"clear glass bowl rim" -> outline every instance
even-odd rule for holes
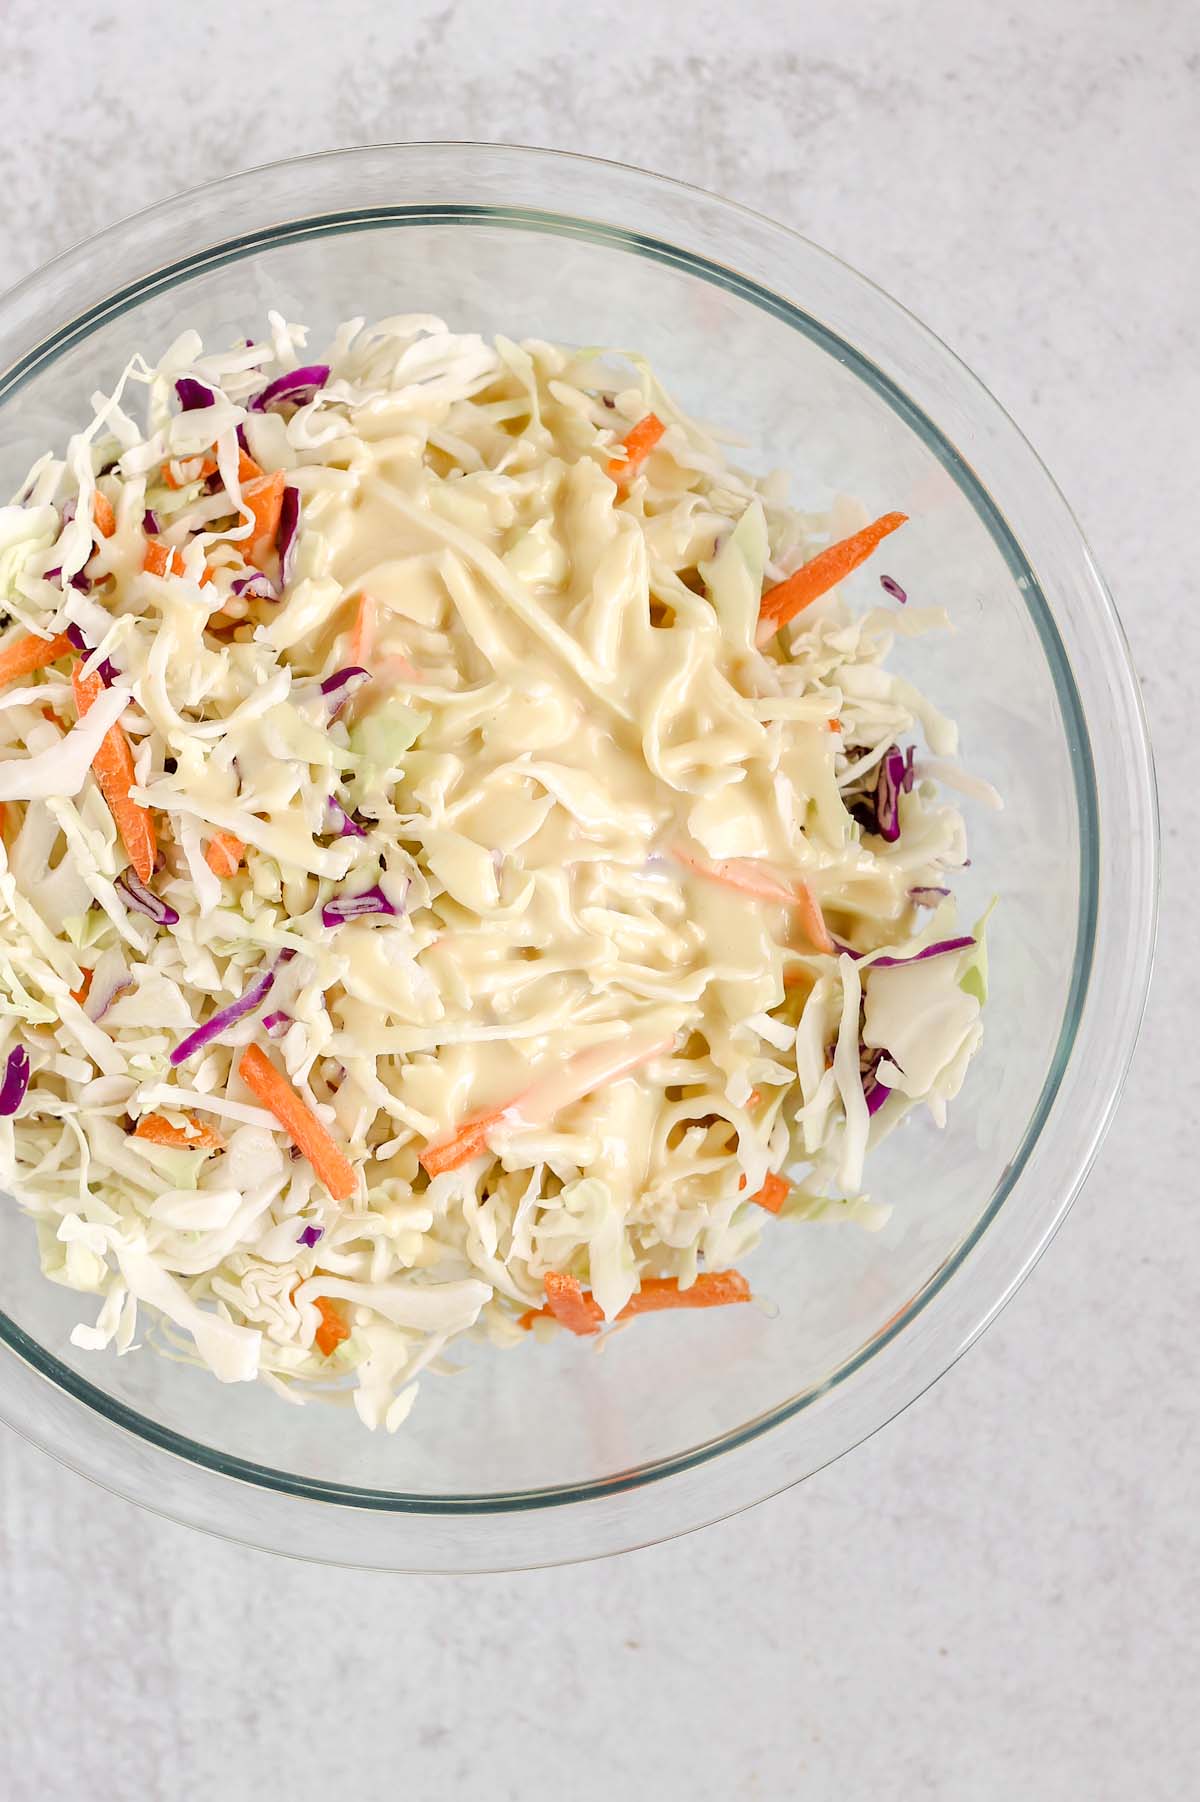
[[[1,1313],[0,1418],[69,1466],[136,1502],[193,1525],[293,1555],[392,1569],[489,1569],[602,1555],[705,1524],[804,1478],[893,1417],[963,1353],[1027,1275],[1074,1200],[1112,1116],[1136,1040],[1151,970],[1157,899],[1158,828],[1152,758],[1141,699],[1115,608],[1065,500],[1017,427],[953,352],[878,287],[789,228],[694,187],[623,165],[525,146],[444,143],[367,146],[287,159],[196,188],[131,216],[51,260],[0,298],[0,401],[9,401],[33,369],[152,291],[287,238],[437,217],[582,236],[678,264],[771,311],[846,361],[914,428],[972,502],[1019,580],[1050,664],[1072,751],[1081,840],[1080,918],[1070,1006],[1042,1098],[1006,1178],[968,1238],[884,1333],[838,1370],[831,1382],[684,1454],[581,1487],[439,1498],[311,1482],[214,1452],[161,1427],[83,1380]],[[898,345],[910,352],[915,343],[960,397],[973,431],[985,424],[1039,490],[1091,605],[1088,681],[1040,587],[1036,546],[1027,553],[980,474],[887,366]],[[197,213],[216,218],[224,201],[261,208],[301,170],[317,193],[371,185],[362,176],[445,189],[434,198],[373,206],[323,206],[171,257]],[[972,1301],[929,1319],[950,1291],[964,1304],[962,1267],[1000,1227],[1008,1200],[1051,1123],[1074,1134],[1053,1192],[1009,1244],[991,1283],[974,1282]],[[739,268],[748,240],[765,241],[780,266],[819,269],[824,287],[868,305],[880,343],[868,350]],[[873,1370],[872,1394],[846,1438],[826,1455],[786,1454],[787,1422]],[[1090,1087],[1086,1121],[1059,1106],[1068,1069],[1084,1056],[1089,1017],[1091,1037],[1116,1023],[1102,1081]],[[51,1382],[103,1425],[78,1437],[42,1416],[37,1405],[40,1382]],[[699,221],[690,234],[731,261],[717,261],[632,222],[642,214]],[[1126,760],[1114,769],[1110,734],[1088,734],[1102,700],[1123,726]],[[357,1549],[340,1543],[377,1516],[404,1517],[398,1531]],[[1104,906],[1127,949],[1122,976],[1111,954],[1097,961]],[[546,187],[561,190],[580,211],[564,213],[530,204]],[[1137,852],[1120,883],[1111,856],[1121,831]],[[751,1470],[747,1452],[765,1434],[783,1451]],[[508,205],[471,197],[493,190],[499,178],[513,198]],[[704,1469],[727,1473],[718,1493],[703,1477]]]

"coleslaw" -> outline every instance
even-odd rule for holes
[[[863,1186],[868,1150],[917,1105],[941,1124],[979,1042],[987,973],[982,929],[960,927],[948,879],[967,860],[964,823],[946,785],[998,806],[992,790],[958,770],[955,727],[886,662],[893,641],[945,623],[884,575],[879,604],[851,613],[839,586],[905,518],[790,509],[779,476],[758,480],[731,464],[717,436],[678,410],[641,358],[454,333],[430,315],[345,323],[320,362],[306,362],[306,331],[271,313],[266,337],[213,354],[186,331],[154,366],[135,356],[63,456],[44,455],[0,519],[0,1086],[0,1177],[34,1221],[45,1275],[97,1301],[71,1338],[79,1349],[133,1351],[140,1325],[230,1382],[262,1379],[289,1400],[350,1399],[367,1426],[395,1429],[411,1409],[418,1377],[461,1334],[508,1345],[597,1330],[650,1309],[740,1303],[752,1292],[737,1268],[776,1220],[885,1217]]]

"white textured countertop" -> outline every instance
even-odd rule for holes
[[[1200,16],[1192,0],[959,0],[814,6],[806,0],[663,0],[639,7],[356,1],[250,9],[222,0],[197,8],[6,0],[0,14],[6,120],[0,138],[0,279],[14,280],[59,247],[162,195],[241,166],[337,143],[419,137],[502,138],[612,155],[712,187],[791,223],[883,284],[945,337],[1008,407],[1060,480],[1115,591],[1143,678],[1161,763],[1166,881],[1160,972],[1126,1102],[1082,1199],[1039,1269],[978,1347],[897,1423],[798,1491],[697,1537],[600,1566],[471,1581],[392,1579],[300,1568],[188,1534],[98,1492],[7,1435],[0,1438],[0,1612],[8,1630],[0,1702],[0,1791],[7,1802],[160,1802],[393,1795],[546,1801],[945,1798],[949,1802],[1174,1802],[1195,1789],[1197,1741],[1196,1232],[1198,786],[1191,760],[1200,612],[1195,545],[1200,400]]]

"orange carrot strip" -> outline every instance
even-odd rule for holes
[[[500,1107],[481,1111],[470,1117],[451,1133],[442,1139],[429,1142],[419,1156],[419,1161],[431,1177],[455,1169],[488,1151],[487,1136],[501,1118],[505,1110]]]
[[[249,539],[242,542],[243,554],[248,562],[255,562],[273,547],[279,525],[286,479],[283,470],[248,483],[242,490],[243,503],[253,516],[253,528]]]
[[[200,458],[199,469],[190,474],[176,474],[176,467],[196,462],[196,458],[172,459],[163,465],[163,478],[167,487],[177,490],[197,480],[202,480],[218,472],[218,465],[214,457],[205,455]]]
[[[544,1281],[548,1312],[562,1325],[578,1335],[594,1334],[604,1322],[604,1313],[590,1293],[585,1293],[576,1279],[569,1275],[552,1271],[545,1274]]]
[[[632,1070],[671,1049],[674,1035],[654,1038],[633,1035],[597,1045],[566,1060],[553,1074],[538,1080],[502,1106],[479,1111],[443,1137],[427,1144],[419,1160],[431,1176],[455,1168],[488,1150],[489,1134],[506,1116],[517,1127],[545,1126],[558,1113],[597,1089],[627,1076]]]
[[[86,1001],[92,985],[93,973],[92,969],[84,968],[82,982],[76,990],[69,993],[72,1001],[80,1005]]]
[[[168,572],[180,577],[185,574],[186,568],[184,557],[178,549],[171,549],[157,539],[148,539],[142,567],[149,573],[164,577]],[[214,580],[212,567],[206,566],[200,576],[199,585],[203,586]]]
[[[884,538],[904,524],[909,516],[896,512],[883,516],[868,526],[824,550],[763,596],[756,642],[762,646],[787,622],[847,576],[870,556]]]
[[[773,1214],[778,1214],[790,1190],[790,1185],[782,1176],[773,1173],[768,1175],[762,1187],[750,1200]]]
[[[363,665],[367,663],[372,648],[375,628],[376,608],[374,598],[364,592],[360,594],[349,644],[349,654],[352,664]]]
[[[93,760],[92,768],[131,862],[140,880],[147,884],[153,875],[157,854],[157,839],[152,817],[148,810],[131,799],[130,790],[135,780],[133,758],[127,739],[118,721],[107,732]],[[104,684],[97,671],[85,678],[81,673],[82,665],[77,660],[72,669],[72,681],[79,717],[83,717],[103,691]]]
[[[325,1128],[258,1046],[252,1044],[243,1052],[238,1064],[239,1073],[253,1093],[275,1117],[297,1145],[329,1192],[337,1200],[348,1200],[358,1186],[356,1172]]]
[[[827,720],[827,730],[832,733],[840,733],[842,729],[840,719],[836,718],[831,718]]]
[[[45,720],[64,732],[69,731],[69,726],[56,712],[52,707],[46,705],[40,709],[42,716]]]
[[[116,521],[113,507],[105,496],[97,489],[93,499],[93,518],[96,530],[104,537],[108,538],[114,536],[116,529]]]
[[[23,634],[0,649],[0,686],[49,666],[69,654],[73,654],[74,648],[66,634],[59,634],[49,639],[33,634]]]
[[[160,1146],[192,1150],[222,1150],[227,1142],[218,1130],[200,1120],[193,1113],[187,1113],[188,1128],[177,1127],[162,1114],[150,1114],[140,1118],[134,1130],[134,1136]]]
[[[832,954],[835,949],[834,942],[827,928],[822,911],[807,883],[800,879],[795,880],[795,903],[800,923],[806,935],[817,950],[826,954]]]
[[[239,868],[246,849],[245,843],[232,833],[219,832],[214,835],[205,852],[206,863],[216,876],[224,878],[233,876]]]
[[[739,1272],[731,1271],[700,1273],[689,1288],[681,1291],[676,1278],[643,1278],[641,1287],[617,1317],[621,1321],[644,1313],[676,1308],[702,1308],[746,1302],[751,1299],[750,1285]]]
[[[666,431],[665,423],[651,411],[632,428],[623,441],[625,456],[611,459],[606,466],[606,474],[621,487],[627,486]]]
[[[806,935],[817,950],[829,954],[833,952],[834,946],[819,905],[806,881],[799,877],[782,878],[770,868],[752,859],[730,859],[710,864],[676,845],[672,854],[688,868],[708,880],[763,900],[795,908]]]
[[[339,1344],[350,1337],[350,1327],[333,1301],[325,1297],[316,1297],[313,1302],[321,1315],[321,1322],[316,1331],[313,1342],[325,1357],[331,1356]]]
[[[205,454],[201,458],[198,472],[185,476],[176,476],[175,466],[196,463],[196,457],[170,460],[163,465],[163,478],[167,486],[176,490],[197,479],[205,479],[218,472],[218,463],[214,455]],[[250,455],[239,447],[238,482],[243,486],[262,479],[264,471]]]
[[[750,1301],[750,1286],[744,1277],[735,1271],[701,1273],[687,1290],[681,1290],[675,1278],[644,1278],[639,1290],[616,1317],[622,1321],[646,1313],[677,1308],[702,1308]],[[603,1312],[591,1294],[583,1290],[575,1278],[564,1273],[548,1272],[543,1279],[548,1301],[546,1309],[529,1312],[521,1317],[520,1324],[531,1325],[534,1318],[550,1316],[579,1336],[595,1334],[604,1322]]]

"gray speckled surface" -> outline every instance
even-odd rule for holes
[[[958,1802],[1171,1800],[1192,1792],[1198,1743],[1194,1124],[1200,1099],[1195,1071],[1197,785],[1167,753],[1188,743],[1200,633],[1195,550],[1200,282],[1200,17],[1190,0],[956,0],[814,6],[803,0],[643,5],[636,43],[612,5],[363,4],[260,9],[249,27],[230,0],[178,12],[170,45],[142,7],[6,0],[0,15],[6,118],[0,142],[0,273],[7,280],[120,213],[237,166],[338,143],[400,137],[491,137],[603,153],[683,176],[775,213],[881,281],[961,352],[1021,423],[1072,499],[1125,615],[1162,758],[1166,890],[1160,976],[1124,1108],[1083,1197],[1045,1261],[980,1346],[896,1425],[799,1491],[695,1538],[602,1566],[506,1579],[394,1580],[300,1568],[189,1535],[95,1491],[8,1436],[0,1440],[0,1610],[9,1630],[0,1700],[0,1788],[7,1801],[339,1795],[518,1798],[934,1797]]]

